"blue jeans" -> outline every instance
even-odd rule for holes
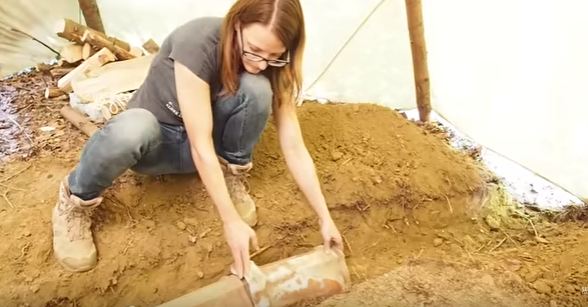
[[[72,193],[85,200],[97,197],[119,176],[128,169],[148,175],[191,173],[196,171],[191,154],[190,146],[185,127],[160,123],[149,110],[134,108],[121,113],[113,118],[99,131],[94,134],[85,145],[79,164],[69,175],[69,186]],[[240,87],[234,96],[219,96],[213,104],[213,138],[217,154],[232,164],[245,165],[251,161],[253,149],[258,142],[269,116],[272,98],[272,90],[268,79],[264,76],[243,73],[240,78]]]

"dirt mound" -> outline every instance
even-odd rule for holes
[[[446,143],[404,118],[401,114],[380,106],[351,104],[327,105],[306,103],[298,112],[306,144],[315,160],[319,175],[327,191],[332,192],[331,204],[349,203],[350,196],[376,200],[393,199],[401,206],[413,207],[428,201],[478,191],[484,186],[477,167],[472,160],[450,148]],[[270,128],[256,155],[263,163],[275,161],[264,157],[271,157],[278,153],[273,128]]]

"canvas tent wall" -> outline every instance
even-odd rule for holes
[[[588,10],[588,4],[581,0],[559,2],[544,0],[487,1],[479,0],[423,0],[426,39],[428,44],[433,108],[474,139],[516,161],[581,197],[588,197],[588,168],[583,160],[588,154],[588,139],[582,135],[588,130],[588,122],[582,119],[588,108],[585,104],[586,96],[582,89],[588,80],[583,74],[588,66],[588,44],[585,40],[588,22],[580,15]],[[404,1],[400,0],[301,0],[306,15],[308,39],[304,70],[306,95],[338,101],[373,102],[396,108],[415,108],[415,99],[411,59]],[[3,0],[0,6],[0,74],[5,75],[51,57],[52,53],[30,40],[5,29],[12,27],[25,31],[57,48],[67,43],[55,36],[54,23],[64,17],[83,22],[76,1]],[[233,1],[175,0],[162,1],[150,0],[98,0],[107,33],[139,46],[150,37],[159,42],[176,26],[192,18],[209,15],[222,16]]]

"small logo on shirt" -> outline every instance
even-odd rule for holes
[[[169,110],[176,116],[180,118],[182,118],[181,112],[175,107],[173,102],[169,101],[165,105],[168,110]]]

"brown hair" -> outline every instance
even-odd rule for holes
[[[279,106],[286,100],[294,99],[300,94],[302,85],[302,60],[305,42],[305,30],[303,13],[299,0],[238,0],[231,8],[225,17],[221,32],[221,46],[220,77],[223,88],[223,94],[233,94],[237,91],[239,84],[239,74],[242,63],[240,50],[235,29],[235,24],[239,23],[243,26],[253,23],[258,23],[271,26],[273,31],[282,42],[290,53],[290,63],[284,67],[278,68],[269,66],[264,73],[270,80],[273,92],[273,102],[275,106]]]

